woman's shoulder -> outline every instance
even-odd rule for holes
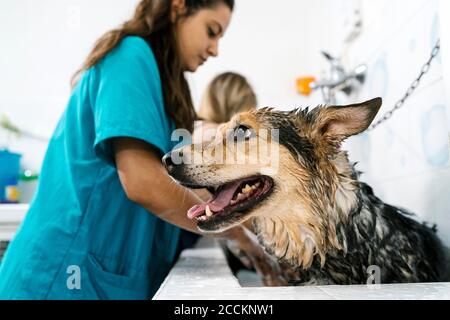
[[[139,55],[143,55],[147,56],[150,54],[154,58],[153,52],[150,46],[143,38],[136,36],[125,36],[116,48],[118,53],[133,56]]]
[[[151,48],[143,38],[136,36],[125,36],[116,47],[107,54],[102,64],[102,67],[108,70],[114,70],[118,68],[122,70],[121,72],[129,73],[130,72],[142,72],[142,70],[152,71],[157,73],[158,69],[156,59]]]
[[[120,46],[128,48],[136,49],[143,48],[147,48],[149,47],[147,43],[142,37],[136,36],[125,36],[121,41]]]

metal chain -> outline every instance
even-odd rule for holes
[[[391,118],[394,112],[404,106],[406,100],[412,95],[415,90],[419,85],[422,78],[430,69],[431,63],[438,54],[440,49],[440,39],[438,39],[436,44],[433,49],[430,57],[427,62],[423,66],[419,75],[413,82],[406,92],[404,96],[398,101],[396,103],[392,109],[384,114],[383,117],[369,127],[367,130],[368,131],[372,130],[382,123]]]

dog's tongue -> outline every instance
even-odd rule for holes
[[[192,219],[199,216],[203,214],[207,205],[213,212],[217,212],[223,209],[229,204],[232,199],[235,192],[239,187],[242,181],[237,181],[232,183],[225,185],[212,199],[205,203],[193,206],[187,213],[188,218]]]

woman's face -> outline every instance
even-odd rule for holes
[[[228,6],[220,2],[212,8],[202,9],[190,16],[186,17],[182,17],[177,21],[176,30],[180,48],[182,61],[185,70],[193,72],[211,56],[218,56],[218,43],[220,39],[224,34],[229,24],[231,17],[231,12]]]

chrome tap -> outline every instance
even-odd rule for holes
[[[325,79],[317,80],[313,77],[309,78],[301,78],[297,80],[297,83],[301,94],[308,95],[313,90],[320,89],[326,104],[336,104],[336,92],[341,91],[348,95],[349,95],[362,85],[365,81],[367,70],[367,66],[364,64],[359,65],[348,73],[343,67],[339,59],[335,58],[325,51],[322,51],[322,55],[329,61],[330,67],[329,78]]]

